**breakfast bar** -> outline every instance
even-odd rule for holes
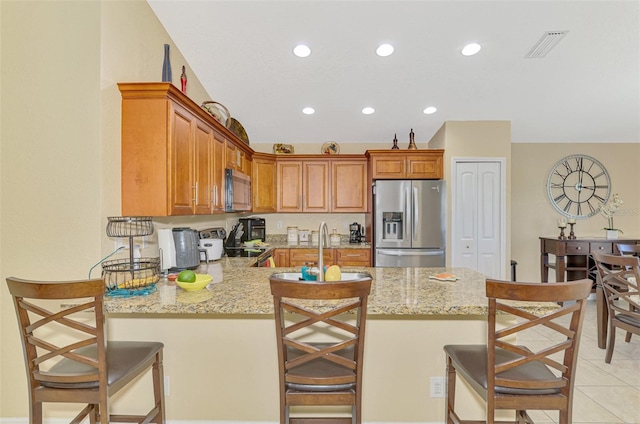
[[[220,421],[278,422],[277,366],[273,306],[268,279],[273,272],[299,272],[300,268],[263,268],[247,267],[249,259],[223,257],[219,262],[201,265],[198,272],[212,274],[213,282],[203,290],[188,292],[177,287],[174,299],[161,299],[161,289],[151,295],[106,299],[110,338],[162,340],[165,344],[165,375],[168,379],[168,419]],[[438,422],[444,415],[444,400],[437,394],[433,397],[430,384],[432,378],[445,377],[443,346],[450,343],[484,343],[486,339],[486,314],[485,279],[483,275],[465,268],[367,268],[345,267],[344,271],[365,271],[373,276],[372,291],[369,298],[367,333],[364,367],[363,414],[364,421],[397,422]],[[428,277],[444,271],[456,274],[457,281],[438,281]],[[481,403],[469,397],[469,411],[482,415]],[[194,402],[210,405],[206,413],[187,407]],[[118,401],[135,403],[135,395]],[[555,306],[540,304],[541,311]]]

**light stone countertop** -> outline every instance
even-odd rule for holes
[[[480,273],[464,268],[385,268],[341,267],[344,272],[368,272],[372,277],[372,288],[367,311],[369,318],[387,318],[397,317],[430,319],[440,317],[487,315],[487,300],[485,294],[485,277]],[[300,268],[258,268],[249,266],[255,259],[224,257],[220,260],[207,264],[203,263],[196,272],[214,275],[213,281],[203,290],[188,292],[176,286],[175,302],[161,302],[160,289],[147,296],[134,296],[127,298],[117,298],[105,297],[105,309],[108,314],[160,314],[169,316],[182,315],[210,315],[223,317],[227,315],[252,318],[273,316],[273,299],[270,292],[269,276],[276,272],[300,272]],[[456,282],[432,280],[428,276],[444,271],[454,273],[458,278]],[[558,307],[548,303],[539,305],[539,310],[550,310]]]

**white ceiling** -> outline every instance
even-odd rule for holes
[[[446,120],[511,120],[513,142],[640,142],[640,1],[558,1],[524,0],[496,1],[310,1],[203,1],[147,0],[212,99],[228,107],[232,115],[243,124],[252,142],[267,143],[365,142],[390,144],[396,132],[401,143],[406,145],[411,127],[417,142],[428,141]],[[529,59],[525,56],[545,31],[570,31],[545,58]],[[458,53],[467,42],[479,42],[483,47],[479,54],[467,58]],[[291,54],[294,46],[303,41],[313,49],[309,58],[301,59]],[[387,58],[376,57],[375,48],[384,41],[395,45],[395,53]],[[363,115],[360,110],[367,105],[376,108],[374,115]],[[317,113],[309,116],[301,113],[302,107],[313,106]],[[427,105],[439,108],[432,116],[421,113]]]

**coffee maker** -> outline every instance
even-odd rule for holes
[[[359,223],[355,222],[349,226],[350,233],[349,240],[350,243],[359,243],[363,241],[364,241],[364,237],[362,233],[363,228]]]

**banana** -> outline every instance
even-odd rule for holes
[[[157,282],[160,278],[156,275],[152,275],[144,278],[139,278],[130,280],[120,284],[118,284],[118,288],[127,289],[143,287],[150,284]]]

